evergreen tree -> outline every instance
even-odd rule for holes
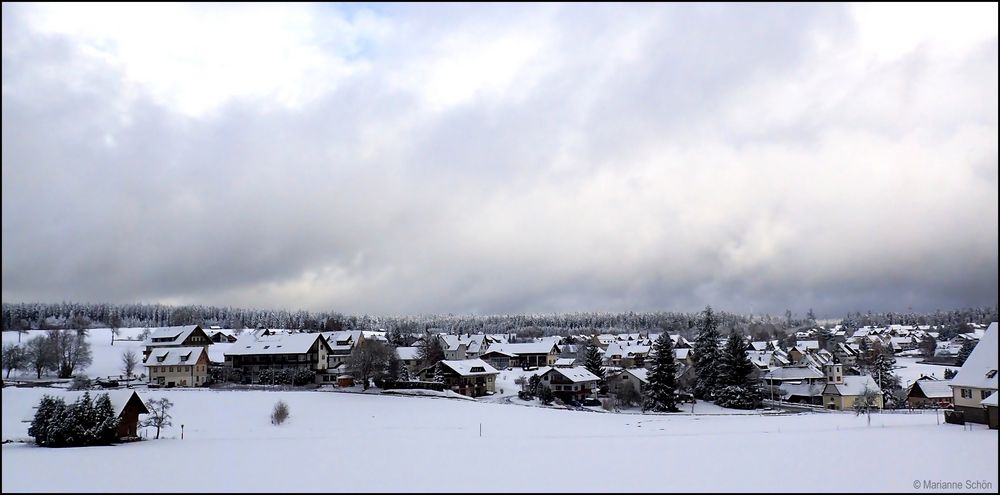
[[[433,379],[433,382],[444,383],[444,365],[439,361],[435,367],[435,371]]]
[[[595,375],[603,382],[605,375],[601,356],[598,348],[590,343],[588,343],[585,352],[585,363],[584,367],[593,374]]]
[[[964,365],[965,362],[976,346],[976,342],[970,339],[966,339],[959,351],[956,361],[956,365],[960,366]]]
[[[895,358],[887,354],[887,352],[878,352],[875,357],[870,372],[871,376],[877,383],[883,394],[883,402],[888,408],[895,399],[893,392],[899,388],[899,380],[893,371],[893,366],[895,362]]]
[[[664,331],[653,345],[656,356],[653,366],[648,375],[648,383],[643,403],[643,409],[661,412],[677,412],[676,381],[677,368],[672,341],[669,335]]]
[[[718,344],[720,336],[717,329],[718,322],[710,305],[703,312],[699,327],[699,331],[693,347],[694,361],[694,368],[696,377],[695,394],[698,398],[705,399],[712,398],[718,386],[718,367],[720,362],[721,354]]]
[[[872,367],[874,360],[874,354],[873,349],[867,337],[861,337],[858,347],[858,352],[856,360],[856,365],[863,374],[867,373]]]
[[[760,405],[761,396],[758,382],[752,378],[753,367],[746,352],[747,342],[733,330],[728,338],[718,371],[718,384],[720,389],[716,403],[724,407],[743,409],[753,409]]]

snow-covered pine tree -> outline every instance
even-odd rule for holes
[[[597,347],[588,342],[585,353],[585,368],[593,374],[597,376],[602,382],[605,377],[601,355]]]
[[[720,362],[721,354],[718,344],[720,336],[717,329],[718,322],[711,307],[706,306],[699,324],[699,332],[693,345],[694,367],[696,377],[695,394],[698,398],[704,399],[711,398],[718,387],[718,367]]]
[[[444,383],[444,365],[439,361],[435,367],[435,371],[433,379],[433,382]]]
[[[676,381],[677,368],[672,341],[668,333],[664,331],[654,344],[654,349],[656,356],[653,365],[648,374],[648,383],[643,400],[643,410],[650,410],[662,412],[677,412]]]
[[[970,339],[966,339],[963,344],[958,353],[956,361],[956,365],[962,366],[971,354],[975,347],[977,343]]]
[[[886,407],[890,407],[895,400],[893,392],[899,387],[899,380],[893,371],[893,366],[895,362],[895,358],[891,356],[887,355],[887,350],[876,354],[874,361],[871,367],[871,375],[882,391],[883,397],[883,403]]]
[[[95,422],[94,429],[90,435],[96,444],[101,445],[105,445],[114,442],[117,438],[117,431],[120,419],[116,415],[108,393],[104,393],[96,397],[94,406]]]
[[[718,380],[719,390],[716,402],[719,406],[741,409],[754,409],[760,405],[760,395],[759,386],[756,381],[752,379],[753,366],[746,353],[747,342],[733,330],[729,336],[723,353],[718,371]]]

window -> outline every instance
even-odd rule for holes
[[[986,399],[991,393],[991,391],[987,390],[981,390],[980,393],[981,399]]]
[[[972,398],[972,392],[970,389],[964,388],[962,389],[961,390],[961,397],[964,398]]]
[[[986,374],[986,378],[991,379],[989,378],[994,378],[997,374],[997,370],[995,369],[991,370],[989,370]]]

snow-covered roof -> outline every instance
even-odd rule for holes
[[[236,341],[225,355],[291,354],[300,354],[308,352],[315,342],[322,337],[320,333],[298,333],[296,334],[280,334],[260,337],[255,340],[252,335],[247,338],[242,337]]]
[[[418,359],[419,347],[397,347],[396,350],[399,359],[404,360],[413,360]]]
[[[682,360],[686,360],[693,349],[687,348],[678,348],[674,350],[675,359]]]
[[[321,334],[332,348],[336,349],[338,345],[343,346],[347,345],[347,348],[352,348],[354,344],[360,341],[363,336],[363,331],[333,331],[331,332],[321,332]]]
[[[855,396],[862,395],[865,388],[881,394],[881,391],[874,379],[868,375],[864,375],[856,376],[851,375],[843,377],[843,384],[829,384],[828,387],[833,387],[836,391],[838,395],[845,396]]]
[[[768,343],[764,341],[752,341],[754,342],[750,342],[750,346],[753,350],[758,351],[762,351],[767,350]]]
[[[951,382],[951,386],[982,388],[998,390],[998,380],[997,376],[998,362],[997,322],[992,322],[965,362]]]
[[[494,344],[489,347],[488,351],[498,351],[507,354],[521,355],[522,354],[547,354],[557,345],[551,341],[543,342],[507,344]]]
[[[821,396],[826,385],[822,383],[807,383],[797,382],[795,383],[785,383],[780,386],[779,389],[783,399],[787,399],[791,396],[808,397],[816,397]]]
[[[478,376],[494,374],[500,373],[494,368],[481,359],[467,359],[465,360],[442,360],[441,363],[453,370],[461,376]]]
[[[571,366],[575,363],[576,359],[574,358],[560,358],[555,361],[555,366]]]
[[[818,340],[800,340],[796,342],[795,348],[803,348],[807,350],[818,350],[820,346]]]
[[[639,380],[644,383],[648,383],[648,370],[645,368],[632,368],[624,370],[624,372],[628,373],[634,376]]]
[[[649,353],[651,348],[650,346],[642,345],[633,345],[623,342],[615,342],[608,345],[606,352],[606,356],[618,356],[625,357],[639,355],[645,355]]]
[[[985,406],[989,406],[998,407],[998,392],[994,391],[990,396],[983,400],[979,403]]]
[[[552,368],[544,374],[551,372],[559,373],[574,383],[593,381],[598,381],[599,378],[584,367],[574,367],[570,368]]]
[[[917,380],[912,386],[920,389],[926,398],[951,398],[953,395],[949,380]]]
[[[761,378],[768,380],[790,380],[813,379],[820,379],[825,378],[824,374],[812,368],[803,366],[789,366],[772,369]]]
[[[168,347],[160,349],[154,349],[143,361],[143,366],[164,366],[187,365],[193,365],[199,361],[205,348],[201,346],[192,346],[188,347]]]
[[[195,329],[200,327],[197,325],[187,325],[185,326],[178,326],[151,328],[149,337],[143,343],[143,345],[152,347],[159,346],[173,346],[181,344]]]

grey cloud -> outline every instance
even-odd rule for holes
[[[849,310],[928,310],[997,302],[996,39],[957,62],[957,74],[945,77],[935,59],[918,55],[877,69],[850,91],[840,106],[749,129],[732,125],[726,111],[751,85],[797,78],[817,60],[809,37],[819,30],[846,44],[855,34],[843,6],[664,6],[386,7],[381,14],[399,21],[398,33],[359,51],[372,65],[300,110],[262,108],[255,100],[232,101],[211,118],[185,118],[143,92],[123,106],[120,95],[129,89],[120,70],[81,55],[70,39],[36,34],[5,4],[3,71],[3,300],[169,301],[386,313],[692,310],[710,303],[725,310],[781,313],[787,308],[835,316]],[[514,80],[525,96],[515,100],[483,94],[437,113],[422,108],[418,88],[398,88],[385,82],[408,59],[418,59],[455,26],[490,36],[520,22],[545,23],[553,32],[529,78]],[[879,85],[900,83],[917,113],[897,122],[855,103]],[[935,163],[915,165],[910,177],[901,163],[938,144],[969,153],[954,157],[954,182],[935,187]],[[943,80],[968,85],[951,110],[943,110],[928,96]],[[891,163],[853,154],[846,131],[862,133]],[[612,49],[636,27],[634,58]],[[919,127],[941,132],[928,144],[912,138]],[[992,110],[972,107],[977,96],[993,102]],[[992,142],[973,132],[976,126],[992,129]]]

